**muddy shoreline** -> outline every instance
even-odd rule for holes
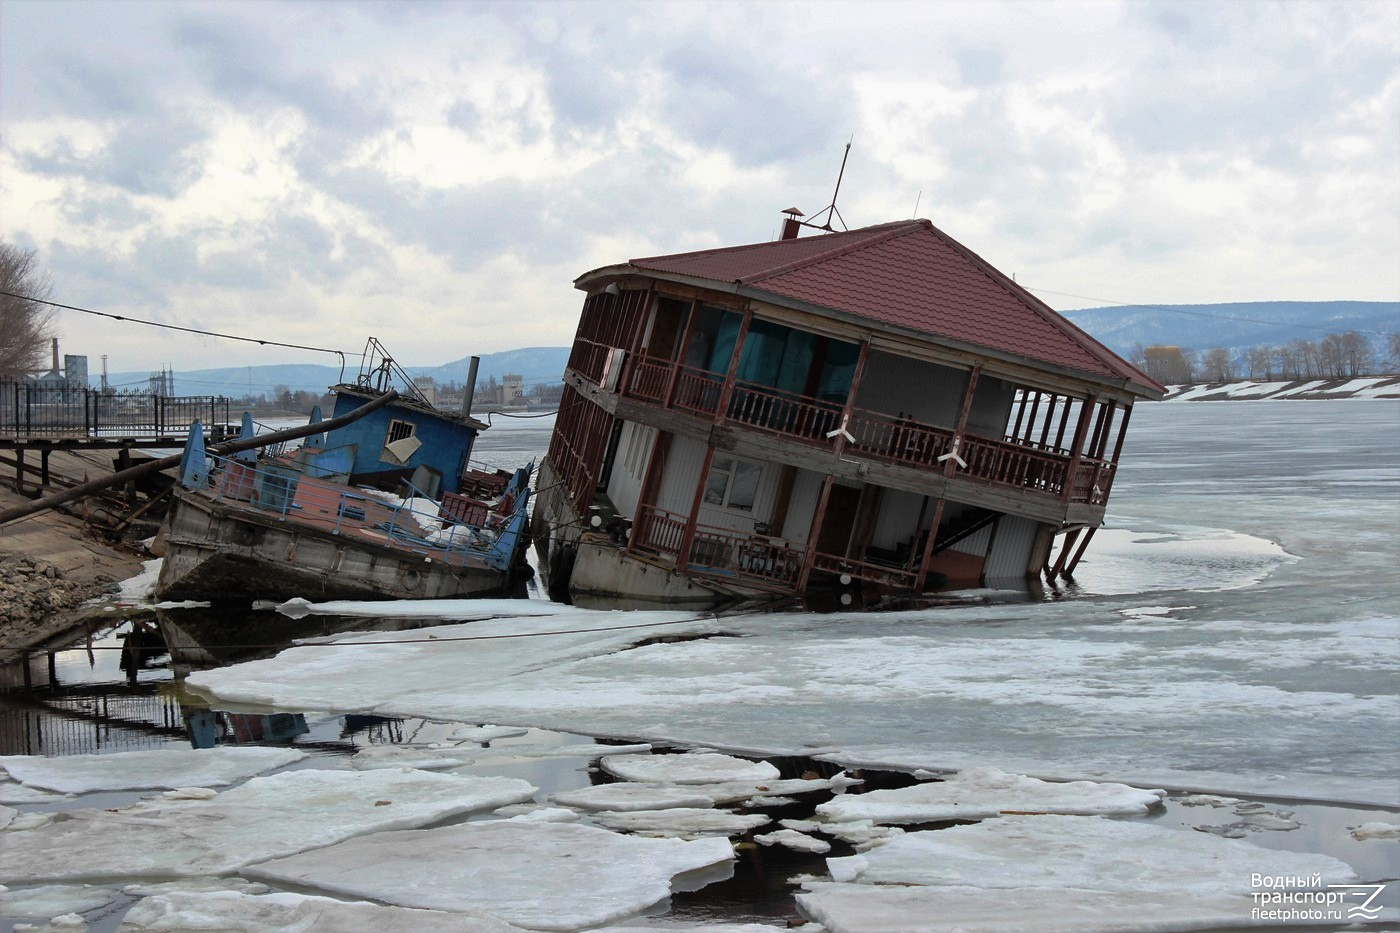
[[[11,660],[23,649],[37,645],[109,614],[90,603],[116,590],[119,582],[138,574],[148,556],[137,541],[111,541],[91,529],[84,520],[85,504],[79,501],[67,507],[43,512],[0,527],[0,663]],[[100,454],[53,452],[49,466],[54,475],[76,482],[112,473],[112,463]],[[15,490],[13,474],[0,483],[0,509],[25,505],[35,500],[32,483],[24,494]]]

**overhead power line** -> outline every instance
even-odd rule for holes
[[[287,348],[334,354],[340,357],[343,362],[347,355],[356,355],[356,351],[344,351],[335,349],[294,344],[279,341],[226,334],[176,325],[144,320],[35,298],[26,295],[0,290],[0,295],[66,310],[108,318],[113,320],[223,339]]]

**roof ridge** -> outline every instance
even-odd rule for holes
[[[969,260],[986,275],[1030,310],[1076,343],[1097,360],[1120,374],[1137,382],[1139,376],[1149,384],[1157,384],[1149,376],[1115,353],[1074,323],[1039,299],[1014,280],[1003,273],[965,245],[930,223],[929,227],[933,233]],[[1129,372],[1123,372],[1125,366]]]
[[[869,231],[867,235],[816,254],[781,265],[754,275],[737,279],[740,284],[751,285],[811,265],[835,258],[858,249],[862,249],[911,232],[916,227],[932,226],[928,220],[909,220],[863,228],[853,231],[843,231],[847,234]]]
[[[689,251],[633,258],[628,260],[628,264],[634,264],[686,257],[710,256],[759,249],[791,241],[774,240]],[[898,221],[838,232],[833,231],[825,235],[833,237],[844,237],[854,234],[868,234],[909,223],[912,221]]]

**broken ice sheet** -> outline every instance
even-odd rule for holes
[[[1164,790],[1144,790],[1117,783],[1073,782],[1049,782],[986,767],[965,770],[941,782],[922,783],[900,788],[876,790],[857,795],[844,795],[817,806],[816,813],[836,821],[852,821],[869,819],[877,823],[907,824],[960,819],[973,820],[997,817],[1004,811],[1088,815],[1101,814],[1136,815],[1161,805]]]
[[[877,884],[964,885],[986,889],[1065,888],[1129,892],[1174,891],[1193,896],[1200,894],[1249,894],[1251,874],[1302,876],[1320,874],[1323,884],[1352,882],[1357,878],[1350,866],[1330,856],[1272,850],[1241,841],[1187,831],[1097,817],[1035,816],[1009,817],[934,831],[907,833],[859,855],[827,860],[833,880]]]
[[[174,877],[232,872],[252,862],[339,842],[359,834],[427,825],[449,817],[530,799],[537,788],[514,778],[452,776],[420,771],[377,771],[363,772],[299,770],[253,779],[210,800],[156,800],[114,810],[81,809],[59,814],[44,824],[26,831],[6,830],[0,852],[0,876],[10,881],[91,880]]]
[[[780,773],[777,768],[765,761],[754,761],[714,752],[665,755],[606,757],[601,762],[602,767],[611,774],[629,781],[694,785],[727,782],[752,781],[763,782],[779,779]]]
[[[1247,894],[1192,894],[1189,898],[1176,893],[1148,892],[1110,892],[1075,889],[1004,889],[990,896],[985,888],[963,886],[935,887],[816,883],[796,897],[804,913],[832,933],[1001,933],[1012,930],[1022,933],[1150,933],[1237,927],[1249,922],[1254,903]]]
[[[148,897],[135,904],[126,914],[118,933],[152,933],[156,931],[237,930],[241,933],[282,933],[293,930],[333,930],[337,933],[381,933],[386,930],[410,930],[416,933],[510,933],[521,929],[500,919],[477,913],[420,910],[288,893],[249,894],[232,891],[213,892],[175,892]]]
[[[700,789],[691,787],[628,782],[615,782],[556,792],[549,797],[555,803],[587,810],[631,811],[636,810],[657,810],[675,808],[700,808],[712,806],[713,800]]]
[[[785,796],[831,790],[861,784],[862,780],[848,777],[842,772],[830,778],[801,778],[758,781],[731,781],[715,784],[700,784],[688,785],[691,789],[707,795],[717,804],[735,803],[757,797],[762,798]]]
[[[766,846],[778,844],[797,851],[824,854],[830,850],[829,843],[789,828],[785,828],[770,833],[754,836],[754,841]]]
[[[591,814],[591,820],[609,829],[649,836],[693,837],[707,835],[740,835],[770,822],[768,817],[757,814],[737,814],[729,811],[700,808],[673,808],[651,811],[599,811]]]
[[[726,838],[711,837],[688,841],[627,836],[580,824],[493,821],[458,824],[411,832],[381,833],[254,866],[247,875],[400,906],[447,910],[479,910],[528,928],[539,930],[578,930],[630,917],[669,897],[673,876],[711,866],[732,863],[733,850]]]
[[[49,803],[61,800],[66,796],[26,786],[20,783],[12,781],[0,781],[0,804],[14,804]]]
[[[156,749],[96,755],[77,755],[58,757],[24,756],[0,756],[0,764],[14,779],[28,786],[67,794],[195,786],[224,786],[304,759],[308,754],[294,749],[250,746],[222,746],[210,749]]]
[[[8,890],[0,889],[0,918],[51,918],[70,913],[79,913],[103,906],[113,900],[117,892],[113,889],[89,885],[46,885]]]

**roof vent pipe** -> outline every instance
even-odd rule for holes
[[[473,403],[479,364],[479,356],[470,356],[469,368],[461,406],[461,414],[465,417],[470,416]]]
[[[802,222],[798,219],[804,215],[797,207],[792,207],[782,212],[786,216],[781,233],[780,239],[785,240],[794,239],[798,237]]]

